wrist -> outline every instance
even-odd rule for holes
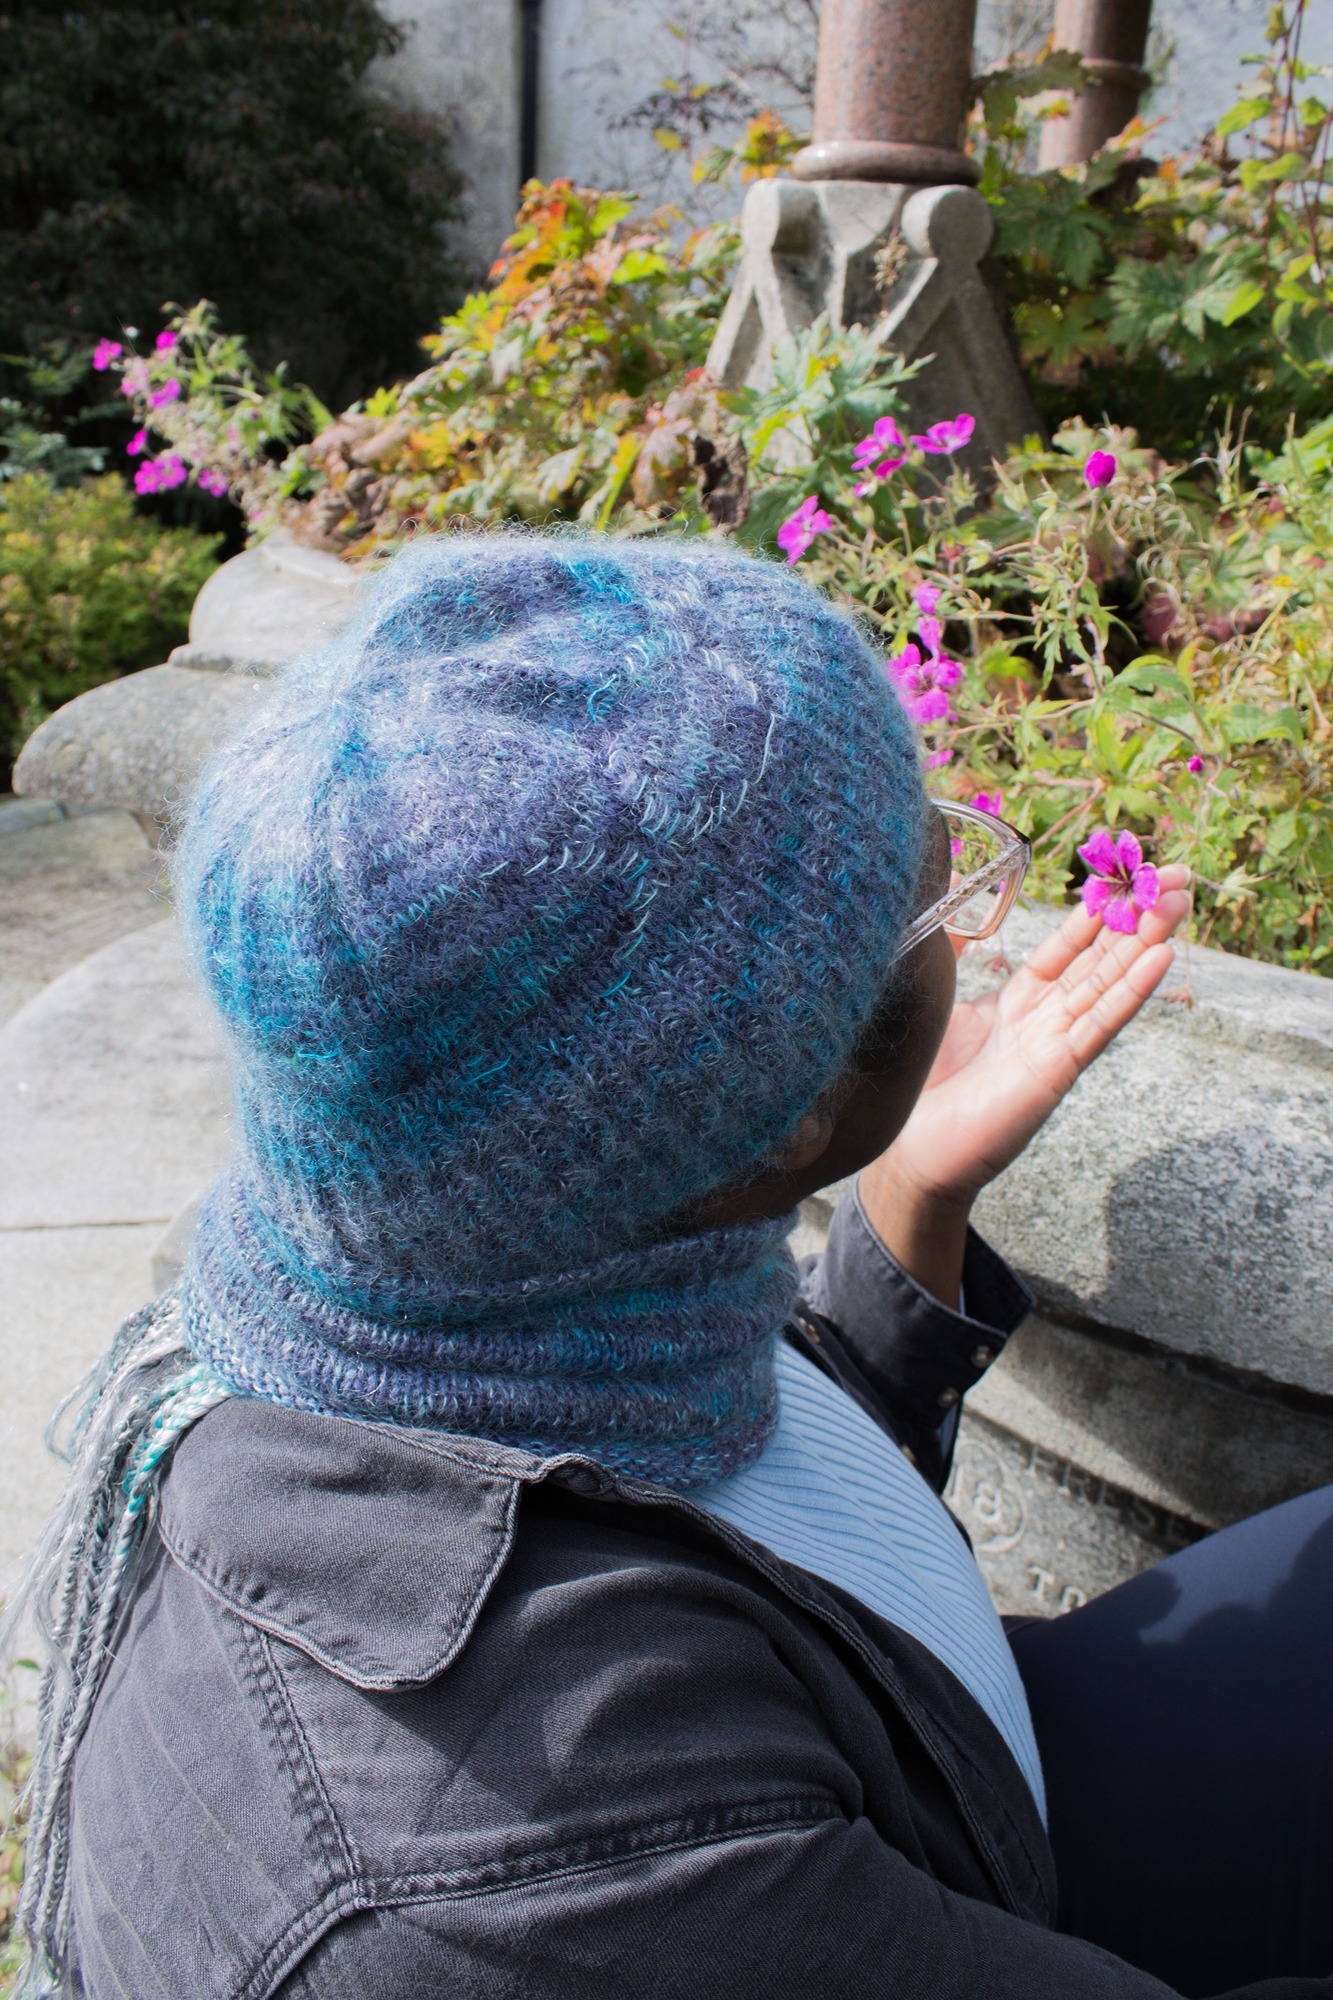
[[[975,1197],[973,1191],[947,1190],[923,1184],[893,1157],[893,1148],[863,1169],[858,1179],[858,1192],[868,1223],[898,1263],[919,1285],[951,1309],[958,1309],[970,1212]]]

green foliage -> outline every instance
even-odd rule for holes
[[[869,617],[891,659],[927,646],[914,593],[924,585],[938,590],[945,650],[963,669],[946,717],[925,726],[923,748],[948,796],[1003,793],[1005,813],[1034,840],[1034,892],[1062,901],[1083,875],[1074,850],[1098,826],[1132,825],[1159,861],[1185,861],[1197,875],[1198,937],[1251,956],[1333,974],[1333,422],[1327,421],[1248,471],[1230,439],[1191,477],[1139,445],[1132,432],[1068,424],[1047,448],[1033,440],[997,469],[997,484],[984,505],[968,474],[922,460],[858,497],[838,448],[815,454],[805,484],[835,521],[805,558],[810,577]],[[1083,467],[1094,448],[1114,452],[1118,471],[1105,492],[1089,491]]]
[[[100,445],[75,445],[68,435],[67,408],[83,388],[91,370],[86,352],[38,357],[0,356],[0,482],[28,473],[41,473],[57,487],[68,487],[105,468],[106,452]],[[92,413],[106,415],[107,405]]]
[[[440,127],[369,95],[361,82],[371,62],[401,41],[370,0],[211,0],[207,7],[174,0],[108,0],[96,7],[68,10],[40,0],[8,0],[0,15],[0,348],[32,354],[51,341],[81,348],[130,324],[153,325],[165,300],[214,296],[228,325],[245,328],[261,360],[286,359],[340,401],[411,362],[415,336],[457,292],[437,225],[454,212],[458,184]]]
[[[256,527],[286,525],[308,542],[361,555],[416,525],[465,518],[534,520],[558,517],[603,522],[631,498],[630,480],[649,429],[661,421],[660,397],[703,362],[726,292],[736,233],[723,227],[673,240],[669,215],[632,220],[633,197],[532,182],[491,290],[473,295],[424,342],[431,364],[407,383],[381,390],[334,421],[305,393],[254,371],[240,344],[218,336],[210,308],[175,317],[179,347],[122,363],[138,417],[198,481],[225,480]],[[305,425],[320,433],[277,464],[274,456]],[[183,386],[180,398],[155,406],[151,399],[172,376]]]
[[[988,81],[973,128],[983,190],[997,212],[998,242],[1025,361],[1036,371],[1039,406],[1052,426],[1088,411],[1131,425],[1173,455],[1197,452],[1230,408],[1246,417],[1250,435],[1276,447],[1293,412],[1300,422],[1323,416],[1333,395],[1333,110],[1308,86],[1323,75],[1300,57],[1300,31],[1308,0],[1290,0],[1271,9],[1266,54],[1252,63],[1244,94],[1195,154],[1155,162],[1143,156],[1152,130],[1138,123],[1083,167],[1032,173],[1027,167],[1035,126],[1061,110],[1079,79],[1076,60],[1058,50]]]
[[[0,485],[0,777],[30,731],[60,703],[125,671],[162,661],[172,646],[185,640],[192,601],[216,562],[213,543],[190,530],[160,527],[136,515],[132,497],[118,477],[109,474],[61,492],[47,477],[30,472]]]

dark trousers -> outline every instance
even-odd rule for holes
[[[1191,1996],[1206,1996],[1265,1976],[1333,1974],[1333,1485],[1222,1530],[1063,1618],[1019,1627],[1010,1637],[1028,1694],[1048,1788],[1051,1837],[1060,1877],[1060,1928],[1105,1947]]]

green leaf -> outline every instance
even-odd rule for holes
[[[1248,127],[1269,112],[1271,107],[1269,96],[1246,97],[1231,107],[1217,122],[1215,130],[1218,137],[1225,138]]]
[[[1245,279],[1237,286],[1229,303],[1220,315],[1214,313],[1209,316],[1219,318],[1219,323],[1225,327],[1231,326],[1251,312],[1265,299],[1264,287],[1253,280]]]

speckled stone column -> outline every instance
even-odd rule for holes
[[[978,169],[961,148],[971,91],[976,0],[824,0],[820,27],[813,138],[791,164],[797,179],[932,184],[975,182]]]
[[[1153,0],[1057,0],[1054,29],[1055,46],[1080,53],[1095,80],[1094,87],[1073,97],[1069,117],[1049,121],[1044,128],[1038,161],[1042,169],[1084,162],[1121,131],[1134,115],[1150,76],[1143,65]]]

